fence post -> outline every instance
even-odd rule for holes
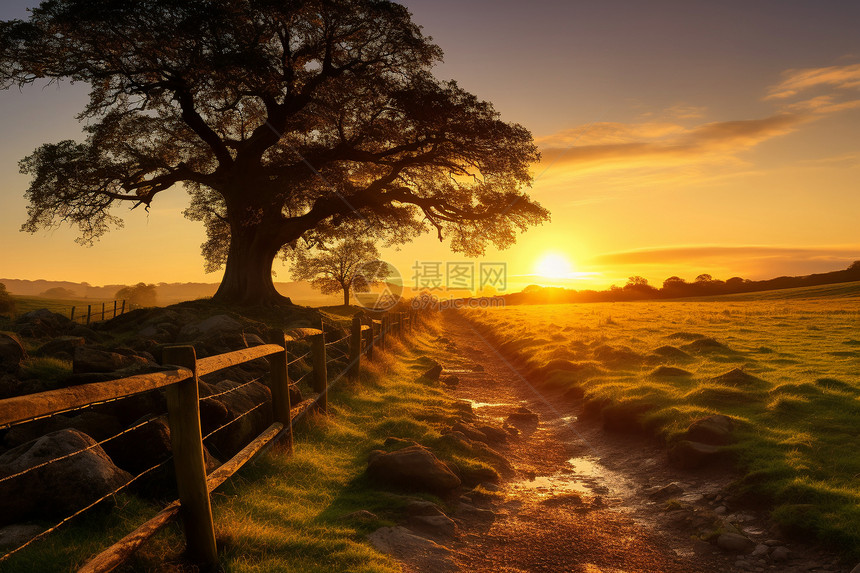
[[[387,343],[386,341],[388,325],[388,313],[386,312],[381,316],[380,335],[380,345],[381,349],[385,350]]]
[[[117,302],[115,299],[113,302],[113,318],[116,318],[117,314]]]
[[[360,315],[355,315],[352,320],[351,332],[349,348],[349,368],[347,374],[348,378],[354,380],[358,379],[359,375],[362,340],[361,331],[361,325],[362,321]]]
[[[325,335],[321,333],[309,337],[313,371],[313,386],[315,391],[321,394],[319,402],[319,410],[323,413],[327,413],[327,389],[328,385],[327,378]]]
[[[91,306],[93,305],[88,305],[87,308],[87,313],[86,324],[89,325],[91,321],[91,313],[92,311]]]
[[[367,341],[366,339],[366,354],[368,362],[373,360],[374,340],[374,336],[373,332],[374,328],[373,317],[366,317],[365,322],[369,328],[366,332]]]
[[[166,394],[172,447],[181,511],[189,555],[196,561],[208,565],[215,565],[218,561],[213,519],[207,486],[200,419],[196,352],[192,346],[164,347],[162,363],[190,369],[194,373],[191,378],[167,387]]]
[[[73,323],[74,322],[75,316],[75,306],[72,306],[71,308],[70,319]]]
[[[121,307],[121,311],[120,314],[124,314],[126,306],[126,301],[124,300],[123,299]]]
[[[106,304],[103,302],[102,304],[101,321],[104,321],[105,319],[106,308]]]
[[[271,372],[270,377],[270,389],[272,393],[272,399],[274,420],[283,424],[285,429],[283,446],[289,453],[293,453],[293,439],[290,410],[291,408],[289,390],[288,354],[285,334],[281,331],[276,331],[269,337],[272,343],[284,347],[284,351],[273,355],[269,359]]]

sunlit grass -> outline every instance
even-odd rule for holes
[[[213,508],[222,562],[227,572],[399,572],[398,564],[373,550],[365,536],[376,528],[395,524],[408,497],[376,487],[366,478],[365,469],[370,451],[384,448],[383,441],[390,436],[414,440],[432,447],[442,457],[466,467],[490,467],[478,452],[439,447],[440,429],[458,418],[456,402],[437,386],[417,378],[427,361],[421,356],[438,333],[431,329],[417,333],[410,343],[393,342],[390,353],[377,353],[377,360],[364,369],[359,383],[340,382],[329,391],[330,416],[312,415],[296,434],[294,456],[287,456],[276,449],[259,457],[213,495]],[[8,565],[0,567],[0,571],[73,571],[92,555],[156,512],[156,508],[132,498],[126,507],[112,513],[102,512],[52,537]],[[181,571],[182,536],[179,526],[173,526],[150,542],[120,571]],[[346,517],[359,510],[371,511],[376,517],[371,520]]]
[[[466,311],[466,316],[487,333],[500,349],[515,358],[533,379],[564,389],[576,388],[591,415],[620,402],[642,409],[641,424],[668,443],[676,439],[693,420],[719,412],[737,420],[737,442],[728,447],[743,475],[735,489],[750,500],[769,501],[775,507],[774,516],[786,529],[810,533],[851,553],[860,554],[860,450],[856,446],[860,433],[860,306],[854,298],[786,301],[664,302],[534,306]],[[660,366],[682,369],[689,373],[660,370]]]

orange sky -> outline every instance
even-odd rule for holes
[[[416,19],[446,52],[446,60],[436,73],[495,103],[505,118],[530,128],[543,152],[531,194],[552,212],[552,222],[530,230],[507,252],[488,251],[485,261],[507,262],[509,289],[518,290],[531,282],[590,288],[624,283],[629,275],[642,275],[657,284],[670,275],[760,278],[841,269],[860,257],[857,216],[860,211],[860,48],[860,8],[853,3],[828,4],[826,11],[809,2],[763,1],[752,6],[738,2],[609,2],[603,3],[471,1],[465,6],[451,0],[408,0]],[[182,219],[185,193],[162,194],[150,212],[122,213],[126,228],[111,232],[93,248],[78,247],[73,231],[63,228],[31,236],[17,231],[26,216],[23,194],[29,181],[17,172],[17,162],[41,143],[82,136],[74,117],[86,102],[86,85],[64,86],[0,92],[4,136],[0,141],[0,277],[105,283],[219,281],[220,274],[204,274],[198,246],[205,240],[202,226]],[[385,256],[410,283],[414,261],[462,261],[430,235]],[[570,263],[566,279],[534,276],[539,261],[552,252]],[[0,18],[22,17],[24,2],[6,2],[0,10]],[[289,280],[288,271],[278,265],[278,280]]]

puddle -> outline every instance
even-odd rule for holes
[[[468,399],[464,400],[468,402],[472,405],[473,408],[503,407],[509,408],[515,406],[515,404],[509,403],[499,403],[481,402],[473,400]]]
[[[552,496],[567,493],[591,494],[595,493],[594,488],[585,483],[578,480],[569,475],[559,474],[549,476],[537,476],[532,480],[523,480],[512,484],[515,488],[531,490],[543,495]]]

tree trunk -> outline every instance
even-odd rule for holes
[[[276,228],[268,228],[261,223],[242,227],[231,224],[231,244],[221,285],[212,299],[223,304],[252,305],[290,303],[289,298],[282,296],[275,288],[272,275],[272,264],[281,247]]]
[[[349,302],[350,298],[349,288],[346,286],[343,287],[344,302],[344,306],[349,306]]]

